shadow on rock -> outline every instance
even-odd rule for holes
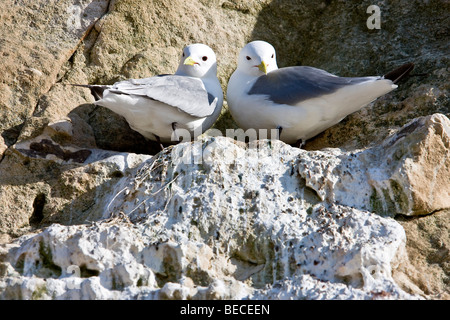
[[[141,134],[131,129],[124,118],[105,108],[100,106],[95,106],[92,104],[83,104],[71,111],[68,116],[71,118],[75,115],[84,119],[87,124],[92,128],[97,147],[101,149],[122,152],[153,155],[161,151],[160,147],[158,143],[144,138]]]

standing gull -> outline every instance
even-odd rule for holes
[[[304,66],[287,67],[278,69],[276,59],[275,49],[269,43],[262,41],[254,41],[247,44],[240,52],[237,68],[229,80],[227,92],[227,100],[232,117],[242,129],[269,130],[278,129],[279,139],[290,144],[299,143],[299,145],[339,122],[348,115],[362,108],[379,97],[397,88],[396,83],[413,69],[413,64],[406,64],[383,76],[355,77],[340,77],[316,68]]]
[[[223,92],[217,76],[217,67],[216,56],[211,48],[203,44],[192,44],[184,48],[177,71],[174,75],[160,75],[148,78],[127,80],[118,82],[112,85],[77,85],[90,88],[96,100],[95,104],[105,107],[124,117],[132,129],[138,132],[148,139],[162,143],[172,143],[177,142],[188,133],[190,138],[194,139],[212,126],[220,114],[223,101]]]

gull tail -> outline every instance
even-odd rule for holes
[[[106,89],[110,88],[110,86],[104,85],[87,85],[75,84],[71,84],[69,85],[75,86],[89,88],[96,101],[101,100],[103,97],[103,93]]]
[[[403,65],[388,73],[384,75],[384,78],[393,81],[394,84],[398,83],[401,80],[408,76],[411,71],[412,71],[414,67],[414,63],[407,63]]]

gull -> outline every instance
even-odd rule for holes
[[[241,51],[239,55],[237,68],[230,78],[227,90],[227,101],[231,115],[238,125],[244,130],[253,129],[259,132],[264,130],[277,132],[277,138],[289,144],[296,144],[301,147],[304,142],[343,120],[346,116],[359,110],[381,96],[397,88],[396,83],[407,75],[414,67],[413,63],[408,63],[383,76],[351,77],[340,77],[317,68],[306,66],[297,66],[278,68],[275,50],[272,45],[264,41],[254,41],[247,44]]]
[[[178,143],[182,136],[184,141],[187,136],[194,140],[212,126],[220,114],[223,102],[223,92],[217,76],[217,62],[215,53],[209,46],[197,43],[186,46],[182,52],[178,68],[174,74],[166,74],[140,79],[133,79],[117,82],[112,85],[74,85],[89,88],[96,99],[95,104],[107,108],[124,117],[131,128],[150,140],[157,141],[163,149],[162,143]]]

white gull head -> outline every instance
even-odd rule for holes
[[[267,42],[258,40],[251,42],[244,46],[239,55],[237,70],[245,74],[253,76],[260,76],[268,73],[274,70],[278,69],[275,50],[273,46]]]
[[[194,44],[187,46],[183,49],[178,68],[175,74],[178,75],[188,76],[200,78],[207,77],[216,77],[217,71],[217,63],[216,56],[214,52],[209,46],[202,44]]]

